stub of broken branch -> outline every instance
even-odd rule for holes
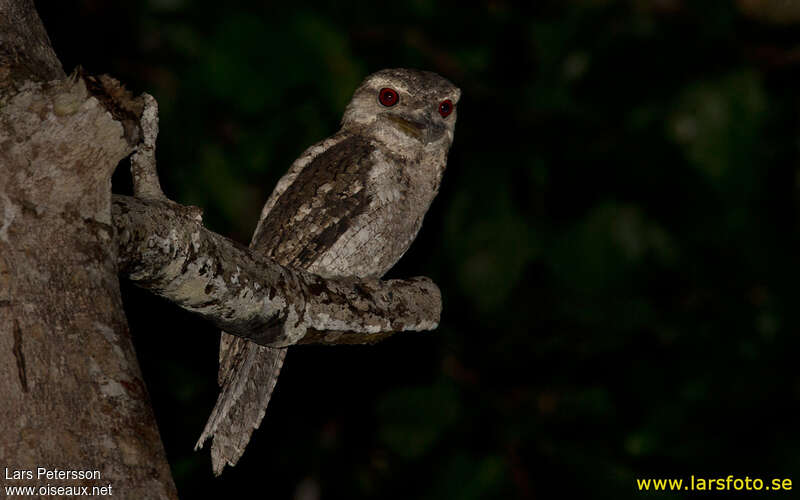
[[[112,218],[117,235],[119,272],[136,284],[203,317],[229,333],[247,338],[262,345],[280,347],[301,343],[351,344],[376,342],[398,331],[424,331],[436,328],[441,314],[441,296],[437,286],[427,278],[414,278],[407,280],[329,280],[303,271],[285,268],[243,246],[204,228],[191,208],[155,199],[148,200],[115,195],[113,199]]]
[[[158,106],[156,101],[151,95],[144,93],[141,97],[144,105],[140,122],[140,126],[142,133],[142,141],[138,144],[136,152],[131,156],[131,171],[133,183],[134,195],[139,198],[167,200],[162,190],[156,170],[155,148],[159,129],[158,122]]]

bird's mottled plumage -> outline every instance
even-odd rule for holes
[[[285,266],[303,269],[325,277],[380,277],[392,267],[407,250],[420,228],[422,220],[439,188],[454,130],[456,111],[447,116],[439,113],[439,105],[448,98],[454,106],[460,98],[460,90],[436,73],[405,69],[389,69],[372,74],[362,82],[345,110],[340,131],[306,150],[281,179],[265,205],[251,244],[252,249]],[[221,337],[219,380],[221,394],[196,447],[213,435],[212,460],[215,474],[219,474],[225,465],[235,465],[262,419],[284,360],[286,349],[267,348],[223,332]],[[377,97],[383,88],[392,88],[400,96],[396,104],[385,107]]]

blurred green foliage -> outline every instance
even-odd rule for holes
[[[792,1],[587,0],[527,2],[294,2],[277,6],[266,2],[165,0],[131,3],[72,0],[38,4],[54,44],[68,69],[80,62],[90,71],[112,73],[136,91],[154,93],[162,107],[158,166],[170,197],[203,207],[210,228],[247,243],[262,205],[278,178],[305,147],[333,133],[351,93],[365,74],[385,67],[408,66],[437,71],[463,88],[456,137],[442,189],[415,244],[391,275],[431,275],[442,288],[445,308],[440,328],[431,334],[403,334],[373,347],[293,348],[266,417],[239,465],[212,480],[207,454],[191,452],[216,397],[217,336],[213,328],[135,290],[124,288],[132,329],[174,475],[183,498],[255,496],[314,499],[300,494],[311,483],[322,498],[502,498],[639,498],[635,477],[727,476],[790,477],[800,468],[798,338],[798,184],[800,41]],[[124,171],[115,182],[124,191]]]

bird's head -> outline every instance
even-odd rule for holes
[[[384,143],[400,143],[412,148],[448,148],[452,142],[457,114],[456,106],[461,96],[461,90],[447,80],[433,72],[408,69],[385,69],[368,76],[357,89],[346,109],[342,121],[342,128],[362,127]]]

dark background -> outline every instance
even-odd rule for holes
[[[177,485],[183,498],[389,499],[582,498],[638,498],[635,477],[790,477],[800,469],[798,326],[800,167],[800,0],[680,1],[676,0],[484,2],[293,2],[277,7],[264,2],[161,0],[142,2],[62,0],[36,3],[67,72],[80,63],[91,73],[111,73],[135,92],[151,92],[160,104],[159,168],[167,195],[183,203],[201,206],[209,228],[247,244],[262,205],[280,175],[307,146],[333,133],[354,88],[366,74],[385,67],[416,67],[440,72],[463,89],[456,135],[442,189],[415,244],[390,275],[429,275],[440,285],[445,302],[441,326],[435,332],[402,334],[375,346],[293,347],[267,414],[238,466],[213,479],[207,450],[191,451],[215,400],[218,334],[212,327],[149,295],[124,284],[125,303],[142,367]],[[114,189],[124,193],[127,173],[120,171]]]

